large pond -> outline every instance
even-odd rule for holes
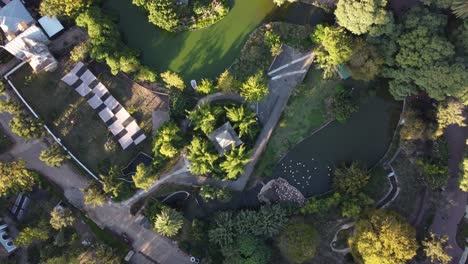
[[[178,33],[170,33],[160,29],[148,22],[147,18],[144,12],[133,4],[131,0],[106,0],[104,6],[111,14],[118,14],[120,21],[119,25],[125,41],[129,46],[141,52],[143,63],[155,67],[158,71],[169,69],[173,71],[180,72],[185,79],[189,80],[193,78],[212,77],[217,75],[232,64],[238,56],[243,45],[248,36],[275,8],[272,0],[234,0],[232,8],[228,15],[222,20],[214,25],[207,28],[194,31]]]
[[[391,141],[401,108],[401,103],[394,101],[390,95],[384,91],[378,91],[377,94],[364,99],[358,112],[354,113],[345,123],[333,122],[322,130],[306,139],[300,143],[284,156],[282,160],[278,163],[274,173],[274,177],[281,177],[297,188],[307,197],[318,195],[330,190],[331,176],[335,167],[352,161],[357,161],[368,167],[372,166],[380,160],[385,153]]]

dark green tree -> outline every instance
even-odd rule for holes
[[[293,263],[303,263],[308,260],[315,256],[317,247],[319,242],[319,238],[318,234],[316,230],[313,226],[295,221],[292,221],[285,226],[281,232],[278,239],[278,246],[281,252],[287,259]]]

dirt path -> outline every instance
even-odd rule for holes
[[[447,188],[443,191],[442,195],[446,198],[445,205],[437,209],[430,231],[440,236],[447,235],[449,239],[448,242],[450,244],[451,248],[447,250],[447,253],[453,257],[451,263],[457,263],[463,251],[457,244],[456,239],[457,228],[459,223],[464,215],[467,202],[467,194],[460,190],[458,176],[459,178],[459,167],[464,155],[466,140],[468,137],[468,127],[461,127],[452,125],[447,128],[445,132],[445,137],[448,143],[449,151],[449,158],[448,163],[450,174],[450,178],[448,182]]]

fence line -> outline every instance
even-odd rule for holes
[[[61,139],[56,136],[55,135],[49,128],[48,126],[44,124],[43,126],[48,133],[64,150],[74,161],[92,177],[100,182],[102,182],[99,178],[86,167],[72,152],[68,150],[68,149],[65,145],[61,143]],[[6,74],[4,77],[5,78],[12,89],[23,103],[33,115],[36,119],[40,119],[39,115],[36,113],[19,92],[13,84],[8,78],[8,77],[26,63],[24,60],[22,63],[21,63]]]

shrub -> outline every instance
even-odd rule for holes
[[[214,200],[218,200],[222,202],[228,202],[232,197],[231,191],[225,187],[221,188],[216,187],[209,185],[203,185],[200,189],[199,195],[206,201]]]
[[[352,96],[350,92],[345,89],[342,85],[336,86],[336,92],[332,98],[331,111],[334,116],[339,122],[344,123],[354,112],[358,111],[359,107],[355,100]]]
[[[70,59],[75,62],[84,61],[87,57],[88,56],[90,47],[88,43],[86,42],[81,42],[81,43],[77,45],[71,50],[70,55]]]

